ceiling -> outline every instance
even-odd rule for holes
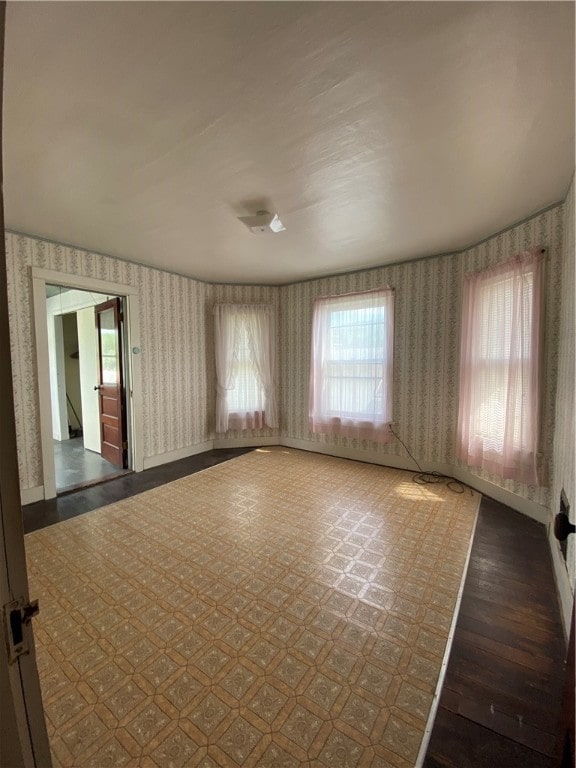
[[[4,101],[4,184],[7,228],[152,265],[208,281],[282,283],[462,249],[564,198],[574,170],[574,3],[565,2],[114,2],[11,2],[7,4]],[[278,212],[287,230],[277,235],[255,236],[237,219],[261,209]]]

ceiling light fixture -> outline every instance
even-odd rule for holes
[[[278,234],[286,229],[279,217],[277,213],[273,214],[263,210],[257,212],[255,216],[239,217],[239,220],[246,225],[253,234]]]

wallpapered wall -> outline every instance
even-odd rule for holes
[[[215,408],[215,373],[212,308],[215,301],[230,301],[244,303],[273,303],[276,307],[277,327],[280,328],[280,296],[278,288],[266,286],[211,285],[151,268],[17,234],[6,233],[9,312],[20,480],[23,490],[42,485],[42,475],[38,404],[30,266],[136,286],[140,299],[140,318],[144,436],[144,457],[148,458],[202,444],[214,438]],[[280,431],[266,428],[242,433],[228,432],[225,438],[276,437]],[[280,359],[278,343],[278,376],[279,381]]]
[[[553,448],[553,460],[554,464],[551,502],[552,514],[559,510],[560,491],[564,487],[570,506],[570,518],[574,523],[576,516],[575,438],[574,434],[575,416],[575,393],[574,389],[575,377],[574,351],[575,347],[575,314],[576,310],[574,289],[576,274],[575,261],[574,180],[564,204],[564,234],[561,288],[561,313],[559,329],[558,385],[556,396],[556,425]],[[576,558],[575,535],[568,538],[567,560],[570,584],[573,585],[576,577]],[[559,546],[553,541],[553,547]]]
[[[6,237],[9,312],[19,466],[21,487],[25,489],[42,485],[42,474],[32,301],[30,266],[136,286],[140,295],[144,438],[144,456],[149,457],[204,442],[212,438],[212,425],[205,407],[207,396],[206,306],[210,301],[211,287],[199,282],[108,257],[23,236],[8,233]]]
[[[276,306],[278,325],[278,374],[282,431],[266,429],[244,433],[227,433],[226,438],[281,437],[365,452],[366,457],[404,456],[404,449],[396,442],[385,445],[314,435],[307,431],[308,382],[312,302],[315,296],[374,288],[385,283],[396,288],[394,420],[402,437],[423,464],[453,464],[457,406],[461,286],[463,273],[493,265],[534,244],[547,246],[546,321],[544,346],[546,382],[544,390],[542,451],[552,457],[560,324],[558,297],[561,283],[563,206],[558,206],[461,254],[444,256],[280,287],[210,285],[150,268],[16,234],[7,234],[8,289],[19,462],[22,489],[42,485],[38,406],[29,265],[137,286],[140,296],[144,422],[144,454],[147,458],[198,445],[214,439],[215,379],[212,308],[215,301],[270,302]],[[548,488],[531,488],[482,474],[484,478],[537,503],[548,505]],[[564,347],[569,351],[571,330],[566,326]],[[557,438],[559,454],[570,435]],[[562,374],[568,382],[569,371],[562,368]],[[565,383],[565,398],[570,386]]]
[[[281,340],[283,363],[282,436],[328,447],[365,451],[367,456],[406,455],[398,442],[382,445],[338,437],[310,434],[307,424],[308,385],[312,304],[315,296],[344,293],[389,285],[395,289],[394,419],[400,435],[420,462],[428,467],[432,464],[453,464],[458,402],[461,289],[463,274],[498,263],[533,245],[547,247],[546,311],[543,366],[546,378],[542,411],[542,448],[546,456],[551,457],[555,414],[554,403],[558,353],[559,313],[558,299],[561,277],[563,206],[558,206],[461,254],[447,255],[355,273],[290,285],[282,288],[282,327]],[[547,488],[528,487],[475,471],[481,477],[539,504],[547,505],[549,492]]]

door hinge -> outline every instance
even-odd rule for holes
[[[29,653],[29,646],[28,637],[24,630],[25,626],[29,625],[32,618],[38,615],[39,611],[39,600],[33,600],[26,602],[21,598],[4,605],[4,618],[8,650],[8,659],[11,664],[15,662],[19,656]]]
[[[127,441],[123,441],[122,444],[122,449],[127,451],[128,445]]]

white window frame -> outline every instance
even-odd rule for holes
[[[388,288],[337,296],[318,297],[314,304],[310,375],[309,416],[309,429],[315,433],[385,442],[391,439],[390,424],[392,420],[394,321],[394,291]],[[338,350],[338,329],[347,330],[352,334],[363,325],[370,329],[371,337],[362,349],[344,345]],[[371,310],[378,310],[383,316],[381,333],[376,329],[374,323],[358,321],[363,313],[366,320]],[[350,407],[350,399],[354,397],[354,386],[350,383],[355,378],[365,383],[358,387],[357,397],[365,400],[366,408]],[[337,398],[343,402],[342,407],[334,407]],[[373,370],[362,374],[361,368]],[[348,317],[340,319],[342,313]],[[351,385],[348,393],[346,384]]]

